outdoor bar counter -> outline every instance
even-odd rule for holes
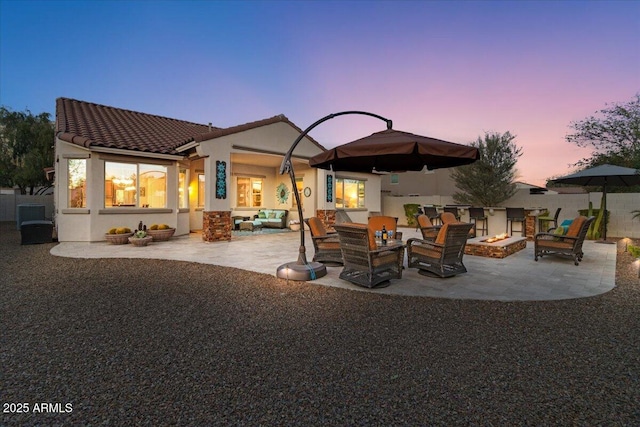
[[[493,236],[507,232],[511,234],[507,228],[506,207],[485,207],[484,212],[488,222],[488,235]],[[546,209],[542,207],[525,207],[525,229],[527,239],[532,240],[535,234],[540,231],[537,227],[537,217],[545,213]],[[460,221],[465,222],[470,222],[468,206],[456,206],[460,215]],[[520,235],[520,229],[521,223],[518,222],[513,225],[513,235]],[[443,206],[438,206],[438,212],[443,212]]]

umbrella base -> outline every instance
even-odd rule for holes
[[[317,262],[312,262],[305,264],[300,264],[296,261],[281,265],[277,268],[276,277],[284,279],[298,281],[311,281],[323,277],[327,274],[327,270],[324,264]]]

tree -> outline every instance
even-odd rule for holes
[[[581,147],[592,147],[594,151],[590,158],[583,159],[576,164],[577,166],[592,167],[607,163],[625,167],[640,169],[640,93],[627,103],[619,103],[613,104],[599,111],[596,116],[592,116],[582,120],[572,122],[570,126],[574,132],[566,136],[566,140]]]
[[[53,145],[54,139],[54,128],[48,113],[43,113],[34,116],[29,110],[22,112],[14,112],[4,107],[0,107],[0,185],[9,187],[18,186],[22,194],[26,194],[27,187],[32,195],[34,187],[47,184],[44,168],[52,166],[54,157]]]
[[[479,160],[469,165],[455,168],[452,174],[456,187],[462,191],[454,193],[453,198],[456,203],[469,204],[476,206],[496,206],[511,197],[517,190],[514,182],[515,174],[515,167],[518,157],[522,156],[522,151],[514,142],[515,136],[508,131],[503,134],[485,132],[484,140],[480,137],[470,145],[478,148],[480,156]]]

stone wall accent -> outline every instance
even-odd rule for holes
[[[335,217],[336,215],[336,211],[334,210],[317,210],[316,212],[316,216],[322,221],[326,229],[332,230],[334,225],[336,221]]]
[[[494,258],[504,258],[514,253],[526,248],[527,240],[524,238],[510,238],[505,241],[505,243],[496,243],[490,244],[479,242],[468,241],[464,251],[465,255],[470,255]]]
[[[525,210],[526,219],[525,222],[525,234],[528,240],[533,240],[535,235],[537,231],[536,229],[537,217],[533,215],[533,210]]]
[[[232,229],[231,211],[203,211],[203,225],[202,236],[203,240],[208,242],[223,241],[231,241]]]

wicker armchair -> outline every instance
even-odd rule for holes
[[[440,225],[433,225],[431,219],[426,215],[422,214],[417,217],[417,221],[424,240],[434,241],[437,237],[439,230],[443,227]]]
[[[469,223],[449,223],[443,225],[435,241],[424,240],[420,239],[409,239],[407,243],[408,259],[408,266],[420,269],[419,274],[436,275],[440,277],[450,277],[467,271],[462,261],[468,236],[473,224]]]
[[[535,262],[538,258],[548,254],[557,254],[570,256],[574,261],[576,267],[582,259],[584,254],[582,250],[582,246],[588,230],[595,217],[588,217],[580,216],[575,218],[569,227],[566,234],[544,233],[537,233],[534,238]]]
[[[340,246],[342,251],[344,267],[339,276],[340,278],[365,287],[371,288],[387,282],[391,279],[400,279],[402,275],[404,249],[403,245],[384,246],[378,247],[375,240],[374,230],[363,224],[351,224],[336,225],[335,227],[340,237]]]
[[[327,233],[323,223],[318,217],[311,217],[306,221],[309,226],[315,251],[313,261],[317,262],[338,264],[342,264],[342,253],[340,247],[340,241],[338,235],[335,233]]]

